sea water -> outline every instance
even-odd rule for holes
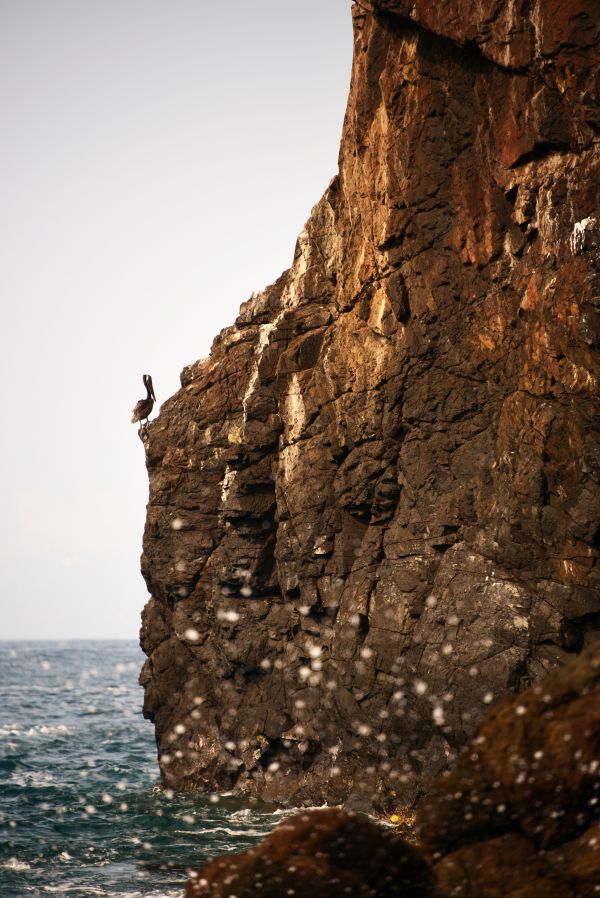
[[[0,897],[5,898],[47,894],[67,898],[145,898],[151,896],[182,896],[188,870],[219,854],[247,849],[265,836],[281,818],[274,809],[250,807],[228,797],[171,795],[160,789],[153,726],[142,718],[142,691],[136,681],[144,657],[134,641],[83,641],[79,642],[0,642]]]

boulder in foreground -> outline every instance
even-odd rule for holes
[[[418,826],[422,847],[433,861],[441,895],[465,898],[592,898],[600,894],[600,645],[595,646],[527,692],[498,703],[460,757],[453,771],[436,782],[418,811]]]
[[[208,864],[188,885],[186,897],[237,898],[278,898],[289,895],[298,898],[324,898],[347,895],[368,898],[436,898],[432,875],[425,861],[416,850],[368,818],[336,809],[306,811],[284,822],[258,847],[238,855],[223,857]]]

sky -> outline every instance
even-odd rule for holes
[[[148,490],[143,447],[130,420],[132,407],[144,394],[142,373],[151,373],[159,405],[178,389],[181,368],[208,354],[213,337],[235,319],[240,304],[291,265],[296,237],[335,172],[351,66],[351,0],[227,0],[0,0],[0,296],[3,317],[0,332],[1,493],[0,540],[0,639],[136,638],[147,592],[138,567]]]

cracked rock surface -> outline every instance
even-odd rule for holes
[[[583,648],[600,629],[600,457],[598,392],[600,323],[600,12],[596,0],[480,0],[476,3],[381,0],[354,6],[354,63],[338,171],[298,239],[292,266],[276,283],[244,304],[234,325],[216,337],[210,357],[183,369],[181,389],[144,433],[150,487],[142,566],[151,597],[143,613],[145,712],[155,723],[163,782],[178,789],[229,790],[292,803],[344,802],[381,808],[413,803],[427,777],[444,769],[481,721],[488,703],[507,691],[521,690]]]
[[[188,883],[187,898],[229,898],[233,892],[241,898],[289,895],[335,898],[341,894],[418,898],[596,898],[600,881],[600,644],[597,645],[523,694],[503,699],[492,710],[451,771],[436,779],[417,812],[419,848],[405,844],[391,831],[362,816],[335,809],[308,811],[284,821],[263,843],[241,854],[224,856],[203,867]]]
[[[596,644],[579,657],[518,697],[505,697],[492,710],[451,772],[435,781],[417,814],[422,848],[431,859],[441,896],[469,898],[594,898],[600,890],[600,644]]]

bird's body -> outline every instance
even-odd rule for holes
[[[148,423],[148,418],[152,411],[155,400],[155,396],[151,376],[146,373],[143,377],[143,382],[147,391],[147,396],[136,403],[131,420],[132,423],[141,422],[144,420]]]

